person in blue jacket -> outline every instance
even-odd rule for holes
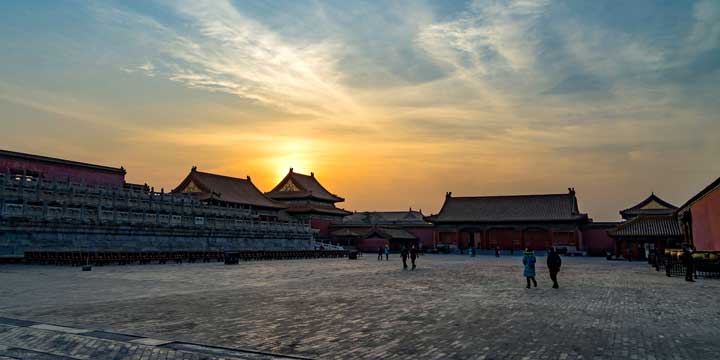
[[[527,288],[531,288],[531,280],[535,288],[537,287],[537,283],[535,279],[536,274],[535,267],[536,262],[536,258],[533,251],[526,247],[523,257],[522,261],[524,265],[524,275],[526,278],[527,284]]]

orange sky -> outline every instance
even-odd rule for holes
[[[720,101],[720,2],[709,0],[655,4],[643,2],[573,4],[535,0],[432,2],[369,2],[297,1],[271,7],[267,2],[198,1],[138,3],[88,2],[69,7],[53,2],[0,2],[0,144],[0,148],[115,166],[125,166],[129,181],[172,189],[195,164],[200,170],[251,179],[266,192],[292,167],[303,174],[312,171],[329,190],[347,199],[341,206],[350,210],[399,210],[419,207],[427,214],[440,210],[445,192],[461,195],[564,193],[571,186],[577,190],[580,208],[596,220],[616,220],[619,210],[635,204],[653,192],[677,206],[720,175]]]

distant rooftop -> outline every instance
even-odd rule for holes
[[[265,194],[272,199],[283,201],[284,200],[308,199],[311,198],[328,202],[344,202],[343,198],[333,194],[323,187],[312,172],[308,175],[297,173],[290,168],[288,174],[279,182],[277,186]]]
[[[126,175],[126,170],[121,167],[118,168],[94,164],[75,161],[32,154],[5,150],[0,149],[0,158],[7,158],[53,164],[57,164],[61,165],[91,169],[97,171],[108,172],[122,175]]]
[[[207,200],[212,199],[232,203],[270,208],[282,209],[287,207],[269,199],[256,187],[252,183],[249,177],[244,179],[198,171],[194,166],[185,179],[171,192],[178,193],[189,193],[201,200]]]
[[[424,216],[421,211],[417,211],[410,209],[406,211],[372,211],[360,212],[354,213],[343,218],[342,225],[355,225],[359,226],[378,225],[429,225],[429,223],[424,220]]]
[[[497,222],[530,221],[569,221],[586,220],[588,215],[579,212],[574,189],[569,189],[569,193],[561,194],[519,195],[490,196],[453,197],[451,193],[447,193],[444,205],[438,214],[427,217],[430,222]]]
[[[651,195],[639,203],[629,208],[620,211],[620,215],[625,219],[628,220],[641,215],[671,215],[677,208],[677,207],[662,199],[653,193]]]

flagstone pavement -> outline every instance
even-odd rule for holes
[[[397,254],[388,261],[378,261],[368,254],[356,261],[344,259],[271,261],[224,265],[220,263],[94,267],[90,273],[73,267],[14,265],[0,265],[0,359],[275,359],[287,354],[303,358],[336,359],[720,359],[720,279],[700,279],[695,283],[687,283],[680,277],[669,278],[641,262],[611,262],[598,258],[565,258],[560,277],[561,289],[553,290],[541,256],[538,262],[538,288],[526,289],[519,257],[428,255],[420,257],[416,271],[403,271]]]

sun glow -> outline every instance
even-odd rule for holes
[[[292,141],[282,144],[277,147],[277,155],[268,159],[268,162],[274,170],[274,174],[277,183],[283,179],[291,167],[294,172],[309,174],[313,169],[313,157],[309,150],[313,148],[310,141]]]

